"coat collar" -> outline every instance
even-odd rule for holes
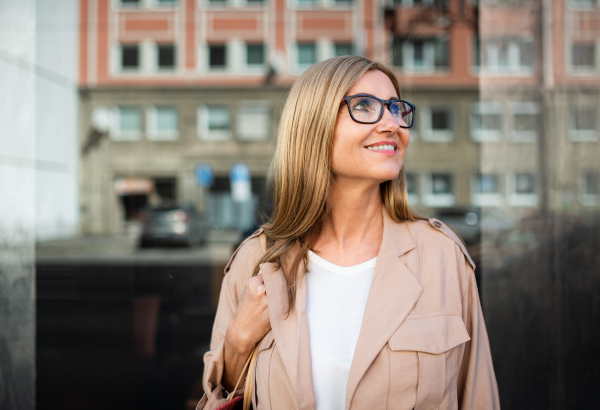
[[[384,228],[382,242],[377,258],[373,279],[349,376],[346,394],[346,408],[348,409],[359,382],[370,365],[395,330],[399,327],[415,304],[424,289],[413,274],[399,258],[416,247],[416,243],[406,223],[395,222],[383,211]],[[277,268],[275,264],[265,263],[260,266],[266,289],[272,328],[277,347],[295,394],[298,409],[314,409],[315,403],[312,376],[308,321],[306,313],[306,281],[304,277],[298,282],[296,304],[290,315],[286,318],[287,300],[286,282],[282,270]],[[297,247],[288,253],[290,258],[299,252]]]

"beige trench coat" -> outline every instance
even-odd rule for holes
[[[347,383],[345,409],[500,409],[499,400],[488,340],[473,273],[474,265],[462,242],[450,228],[437,220],[396,223],[384,211],[384,231],[362,325]],[[272,328],[260,343],[255,372],[254,409],[314,409],[315,403],[312,380],[309,329],[306,312],[306,283],[304,279],[299,283],[295,308],[286,319],[287,296],[283,273],[271,263],[260,265],[266,289]],[[205,395],[197,408],[213,409],[224,402],[221,380],[223,371],[223,342],[226,329],[236,310],[236,306],[262,252],[261,241],[255,235],[245,242],[235,253],[226,269],[212,335],[210,350],[205,356],[203,384]]]

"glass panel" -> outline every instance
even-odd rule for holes
[[[124,131],[141,131],[142,120],[141,109],[136,107],[119,107],[119,130]]]
[[[594,68],[596,59],[595,54],[595,44],[592,43],[588,44],[573,44],[572,49],[572,63],[573,67],[580,68]]]
[[[479,174],[477,177],[476,189],[478,193],[486,194],[491,193],[498,193],[500,192],[498,175],[493,175]]]
[[[230,112],[227,106],[208,106],[208,129],[211,131],[223,131],[230,130],[231,126]]]
[[[317,63],[316,49],[316,45],[313,43],[309,43],[305,44],[298,44],[298,65],[311,65]]]
[[[210,68],[223,68],[227,65],[226,58],[226,45],[210,45],[209,48],[209,64]]]
[[[247,65],[263,65],[265,61],[265,48],[263,44],[247,44]]]
[[[354,48],[352,43],[337,43],[334,45],[335,49],[335,56],[353,55],[354,53]]]
[[[127,69],[138,68],[139,64],[139,47],[136,45],[121,45],[121,64],[122,68]]]
[[[448,41],[444,39],[437,39],[434,43],[434,50],[435,54],[434,57],[434,62],[435,68],[445,68],[449,66],[448,47]]]
[[[600,195],[600,174],[596,173],[586,173],[584,176],[584,195],[592,195],[596,196]]]
[[[527,173],[518,173],[515,177],[515,192],[518,194],[532,194],[535,192],[534,185],[534,175]]]
[[[179,127],[178,126],[178,113],[176,107],[168,107],[165,106],[161,107],[156,107],[156,131],[177,131]]]
[[[269,138],[270,128],[271,108],[267,105],[261,102],[257,102],[251,105],[246,103],[240,106],[238,117],[238,128],[237,132],[240,139],[251,140],[263,140]]]
[[[579,107],[571,110],[571,117],[574,130],[579,131],[596,131],[597,117],[598,111],[596,108],[588,107]]]
[[[175,67],[175,45],[159,45],[158,48],[158,64],[159,68],[171,68]]]
[[[453,190],[452,187],[452,177],[450,174],[446,174],[434,173],[431,176],[432,185],[431,183],[431,192],[434,194],[451,194]]]
[[[431,126],[432,130],[449,130],[452,128],[451,121],[451,114],[450,110],[443,108],[431,108]]]
[[[417,182],[416,175],[413,173],[406,173],[406,176],[407,190],[409,194],[417,194]]]

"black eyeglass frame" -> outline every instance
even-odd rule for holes
[[[374,124],[380,121],[383,116],[384,110],[386,106],[390,111],[390,104],[397,102],[401,102],[409,105],[412,109],[412,115],[410,124],[404,125],[399,124],[401,128],[405,128],[407,129],[412,127],[414,123],[414,119],[416,110],[416,106],[408,101],[397,99],[384,100],[374,96],[366,94],[359,94],[353,95],[346,96],[342,98],[342,103],[345,102],[348,108],[348,111],[351,117],[355,122],[365,124]],[[357,97],[367,97],[375,99],[381,102],[381,110],[377,119],[373,121],[364,121],[358,120],[353,116],[352,111],[349,104],[350,100]]]

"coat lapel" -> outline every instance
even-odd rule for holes
[[[399,327],[415,304],[423,291],[423,287],[413,274],[400,259],[402,255],[415,248],[416,244],[406,223],[398,223],[392,220],[384,210],[384,230],[382,242],[377,258],[374,274],[361,328],[350,371],[346,392],[346,409],[348,409],[359,382],[370,365],[379,353],[395,330]]]
[[[283,271],[272,263],[261,264],[261,271],[265,284],[272,330],[277,348],[282,360],[291,384],[293,387],[298,410],[314,409],[315,401],[312,380],[312,373],[308,321],[306,313],[306,282],[304,276],[297,285],[297,289],[295,306],[287,318],[285,313],[288,305],[286,282]],[[288,260],[297,253],[292,251]]]

